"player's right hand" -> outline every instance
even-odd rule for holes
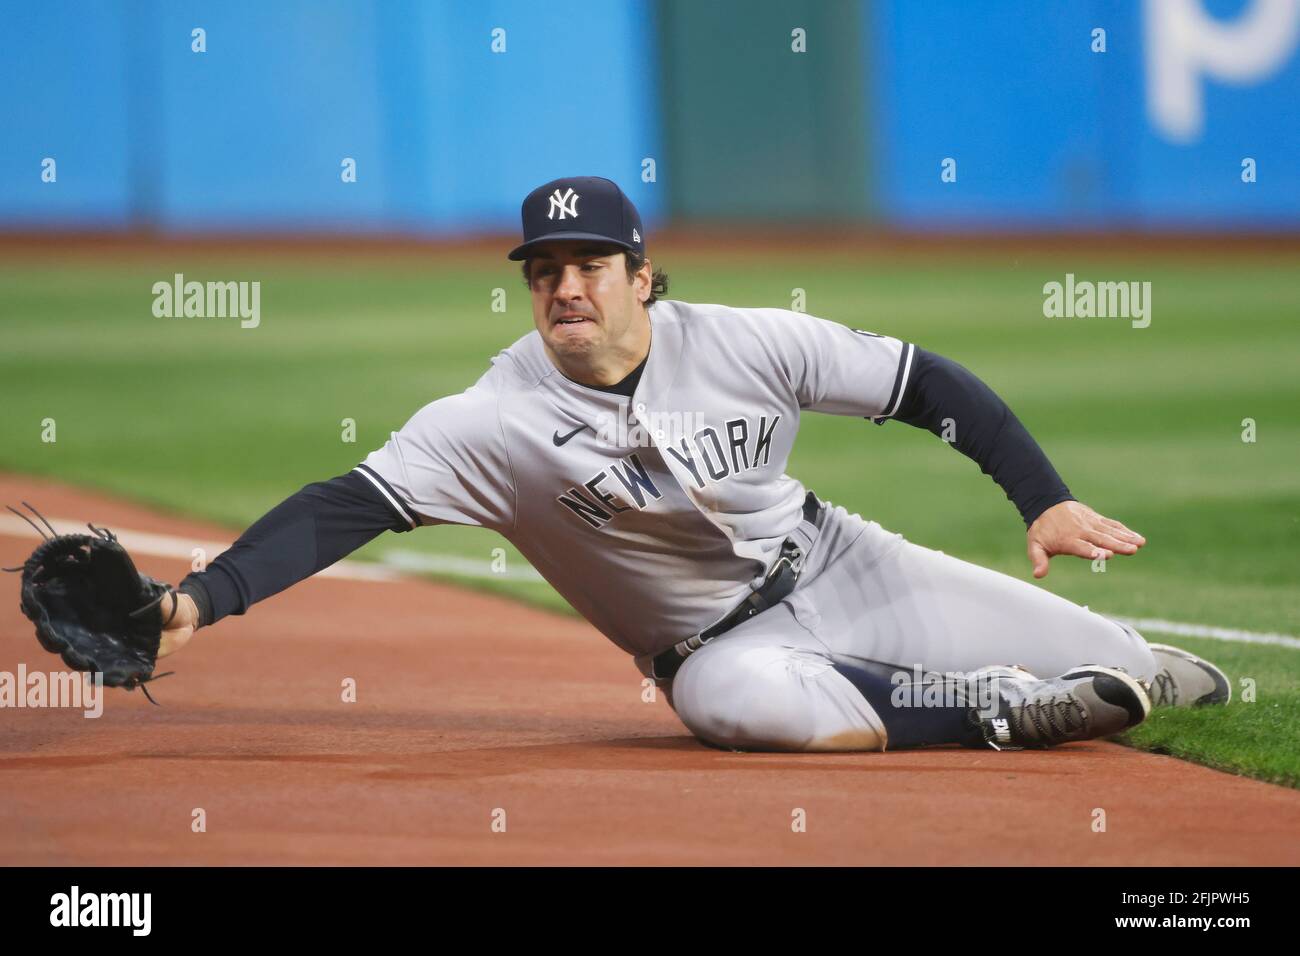
[[[199,615],[197,607],[190,596],[179,591],[172,591],[178,600],[175,613],[169,624],[165,625],[162,632],[157,657],[162,658],[177,651],[191,639],[199,621]],[[170,611],[170,598],[163,598],[163,615],[165,620]]]

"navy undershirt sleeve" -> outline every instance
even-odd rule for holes
[[[232,546],[212,561],[204,571],[189,574],[178,588],[192,597],[200,613],[200,626],[210,625],[230,614],[244,614],[252,604],[281,591],[342,559],[386,530],[398,532],[413,530],[408,519],[397,513],[370,482],[354,472],[307,485],[271,510],[246,530]]]
[[[911,370],[902,400],[893,418],[927,430],[942,438],[951,421],[951,445],[970,458],[1005,491],[1028,526],[1050,507],[1074,498],[1041,448],[1002,399],[968,369],[946,358],[915,346]]]

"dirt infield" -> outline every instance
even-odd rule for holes
[[[1300,857],[1300,793],[1104,743],[1073,745],[1042,754],[956,751],[836,755],[736,754],[709,749],[691,739],[662,700],[643,702],[640,676],[625,656],[583,623],[446,586],[414,580],[378,581],[314,578],[210,629],[170,660],[177,673],[155,685],[158,708],[137,692],[107,691],[103,715],[93,720],[72,709],[0,709],[0,864],[912,864],[1187,865],[1294,864]],[[40,479],[0,474],[0,504],[29,500],[50,515],[196,540],[231,540],[231,530],[172,517]],[[0,576],[0,671],[60,669],[63,663],[42,651],[17,607],[18,575]],[[36,535],[0,533],[0,565],[20,564]],[[175,582],[189,569],[186,560],[141,558],[141,570]],[[344,679],[356,680],[357,702],[342,702]],[[1092,832],[1095,808],[1106,811],[1106,832]],[[194,809],[205,811],[206,833],[191,830]],[[796,807],[806,813],[806,833],[791,828]]]

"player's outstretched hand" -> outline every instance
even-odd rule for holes
[[[180,601],[169,625],[165,626],[162,632],[157,657],[162,658],[180,649],[190,640],[199,621],[199,615],[197,607],[190,596],[178,591],[172,591]],[[163,613],[164,621],[170,612],[171,598],[163,598]]]
[[[1078,501],[1067,501],[1056,504],[1042,513],[1028,529],[1028,553],[1033,566],[1033,578],[1045,578],[1049,569],[1049,561],[1052,556],[1064,554],[1073,555],[1090,560],[1101,558],[1109,559],[1116,554],[1132,555],[1146,543],[1146,539],[1119,522],[1101,515]]]

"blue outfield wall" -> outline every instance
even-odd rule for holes
[[[149,0],[86,3],[48,0],[8,10],[0,41],[0,70],[8,81],[0,87],[0,222],[9,227],[145,225],[163,230],[258,229],[439,233],[517,228],[518,204],[529,189],[547,179],[574,172],[608,176],[624,186],[652,225],[663,207],[656,184],[641,181],[642,158],[657,155],[659,122],[655,92],[653,11],[648,2],[611,3],[430,0],[290,0],[208,3]],[[57,160],[57,183],[41,183],[40,162],[47,155]],[[206,53],[191,51],[193,28],[206,30]],[[356,183],[343,183],[343,158],[356,160]],[[496,28],[504,29],[504,53],[491,50]]]
[[[1300,225],[1300,1],[1284,0],[1007,0],[976,4],[963,0],[883,0],[863,7],[864,48],[873,52],[866,80],[875,135],[876,201],[884,217],[898,225],[926,229],[987,226],[1074,228],[1295,228]],[[941,181],[943,159],[956,159],[956,182]],[[1093,53],[1093,31],[1105,29],[1106,51]],[[1241,180],[1246,157],[1255,160],[1256,182]]]
[[[627,188],[651,228],[672,213],[688,217],[709,205],[664,155],[684,111],[661,101],[660,22],[653,0],[272,0],[46,0],[5,5],[0,51],[0,229],[148,227],[166,231],[275,229],[446,235],[517,228],[518,202],[531,187],[554,176],[577,173],[607,175]],[[819,103],[844,84],[865,90],[863,112],[843,119],[865,130],[864,216],[914,229],[1081,228],[1300,229],[1300,0],[816,0],[841,5],[860,28],[860,57],[816,72]],[[781,168],[783,144],[757,109],[743,159],[747,169]],[[806,53],[793,53],[784,23],[772,26],[772,54],[814,57],[829,47],[811,19]],[[658,183],[641,181],[645,157],[656,158]],[[356,160],[357,182],[340,181],[343,158]],[[57,161],[57,182],[40,181],[44,158]],[[206,30],[206,53],[191,52],[193,28]],[[709,0],[743,17],[747,0]],[[941,181],[943,159],[956,160],[956,182]],[[1257,182],[1242,182],[1242,160],[1254,160]],[[1106,52],[1091,51],[1095,28],[1106,30]],[[494,28],[504,28],[505,53],[492,52]],[[674,208],[662,183],[679,176]],[[816,209],[795,197],[786,206]]]
[[[128,26],[124,3],[78,4],[48,0],[41,4],[7,4],[0,19],[0,165],[0,224],[12,227],[115,227],[128,222],[132,203],[130,134],[128,120]],[[54,158],[55,183],[42,183],[42,162]]]

